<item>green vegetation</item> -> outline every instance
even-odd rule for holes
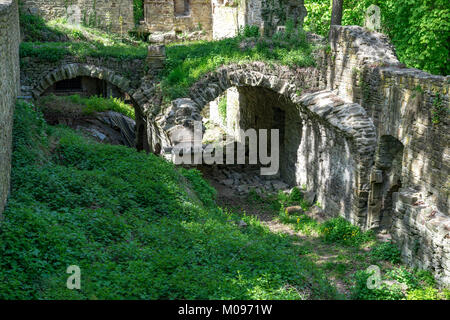
[[[293,226],[295,230],[307,235],[313,234],[320,237],[325,243],[337,243],[348,246],[358,247],[374,240],[374,236],[372,232],[363,232],[358,227],[353,225],[342,217],[333,218],[321,223],[319,223],[315,220],[302,213],[296,214],[287,214],[285,208],[291,206],[300,206],[304,212],[310,211],[311,207],[303,198],[302,192],[297,186],[288,194],[281,192],[279,193],[273,207],[278,209],[280,221],[287,223]]]
[[[367,243],[374,240],[374,236],[372,232],[369,231],[365,232],[361,231],[359,227],[353,225],[342,217],[337,217],[324,222],[321,226],[321,233],[325,242],[334,243],[341,243],[345,245],[354,246],[359,246]]]
[[[165,96],[169,101],[187,95],[189,88],[202,76],[215,70],[222,65],[233,63],[243,63],[253,61],[274,62],[285,65],[302,67],[314,65],[313,49],[307,41],[304,33],[300,31],[282,34],[278,34],[271,39],[263,38],[246,38],[245,34],[255,33],[249,29],[237,37],[215,41],[200,41],[188,43],[168,45],[166,50],[167,58],[165,69],[162,75],[161,87]]]
[[[138,25],[144,18],[144,9],[143,0],[133,0],[133,6],[134,20],[136,25]]]
[[[89,56],[92,57],[107,57],[116,58],[122,60],[145,59],[147,55],[147,48],[143,45],[136,46],[125,44],[118,44],[108,45],[100,43],[83,42],[22,42],[20,45],[20,58],[33,57],[38,58],[43,61],[54,62],[59,61],[69,55],[73,56],[83,61]]]
[[[449,39],[450,29],[450,10],[447,0],[417,1],[402,0],[344,0],[344,5],[342,25],[364,25],[365,10],[372,4],[378,5],[381,10],[382,31],[390,36],[400,60],[408,66],[424,70],[434,74],[450,75],[450,66],[448,62],[450,51],[450,43]],[[310,31],[326,36],[329,30],[331,15],[331,2],[327,0],[312,1],[306,0],[305,5],[308,11],[308,15],[305,20],[305,30]]]
[[[295,187],[289,194],[281,192],[277,195],[271,195],[259,194],[254,191],[249,193],[248,204],[244,206],[257,212],[272,212],[279,221],[292,228],[300,237],[295,239],[301,256],[311,259],[315,264],[317,269],[326,274],[331,283],[338,284],[340,288],[345,288],[345,297],[351,299],[385,300],[400,299],[449,299],[450,290],[439,290],[433,277],[429,271],[409,268],[400,264],[400,252],[396,244],[389,242],[378,242],[372,232],[364,232],[341,217],[327,220],[321,224],[304,213],[286,213],[285,208],[289,206],[301,206],[306,213],[312,209],[306,204],[303,198],[301,189]],[[379,288],[369,289],[367,285],[367,280],[374,275],[367,271],[368,266],[378,266],[380,270]],[[282,227],[278,225],[277,230]]]
[[[439,93],[436,93],[436,96],[433,101],[433,106],[431,110],[432,122],[434,124],[438,124],[447,117],[450,112],[449,108],[445,106],[442,102],[442,99]]]
[[[43,41],[47,42],[58,41],[63,41],[67,39],[66,35],[62,32],[48,25],[45,20],[41,17],[36,15],[24,14],[21,9],[19,17],[19,21],[23,37],[23,41]]]
[[[378,243],[373,247],[371,252],[370,253],[373,262],[380,261],[388,261],[393,264],[396,264],[401,262],[401,254],[397,246],[391,242],[386,242],[382,243]]]
[[[299,256],[300,251],[287,236],[270,232],[255,219],[218,208],[213,201],[214,190],[206,184],[197,171],[177,170],[174,165],[152,154],[139,153],[130,148],[100,144],[90,141],[63,127],[50,127],[30,105],[20,102],[15,112],[12,193],[0,227],[0,299],[264,299],[301,299],[305,290],[314,298],[336,298],[336,291],[308,258]],[[67,290],[66,285],[68,265],[79,265],[82,273],[81,290]],[[242,219],[249,225],[241,229],[235,223]]]
[[[435,280],[429,271],[414,269],[412,270],[403,266],[399,266],[391,269],[381,276],[379,287],[374,289],[367,289],[367,280],[372,275],[365,271],[357,271],[354,276],[356,283],[352,290],[352,299],[370,300],[450,300],[450,290],[444,289],[441,291],[436,288]]]
[[[233,63],[243,63],[253,61],[262,61],[300,67],[315,65],[313,54],[314,48],[307,42],[305,33],[301,30],[295,30],[292,23],[288,24],[285,32],[277,34],[271,39],[259,37],[259,29],[255,27],[246,27],[242,29],[237,37],[215,41],[198,41],[173,44],[168,45],[166,50],[167,58],[164,70],[161,75],[161,88],[166,101],[186,96],[191,85],[204,75],[215,70],[222,65]],[[56,62],[69,55],[84,61],[87,57],[111,57],[124,60],[131,59],[144,59],[147,55],[147,43],[105,32],[94,28],[82,26],[78,27],[65,24],[63,20],[50,21],[46,23],[42,19],[21,13],[24,23],[23,27],[27,41],[20,44],[20,58],[35,57],[43,61]],[[59,36],[63,35],[66,40],[57,42],[42,42],[50,32]],[[40,22],[30,24],[34,18]]]
[[[132,59],[145,59],[147,55],[147,46],[145,42],[139,41],[126,36],[122,36],[86,26],[75,26],[67,24],[63,19],[56,20],[48,22],[37,16],[20,12],[20,22],[24,40],[20,46],[20,57],[36,57],[44,61],[55,62],[60,60],[69,55],[76,57],[82,60],[89,56],[94,57],[111,57],[123,60]]]
[[[124,101],[119,98],[105,98],[97,96],[86,97],[82,97],[78,95],[62,96],[49,95],[47,96],[43,96],[38,99],[36,103],[41,109],[45,113],[71,114],[81,114],[88,115],[96,112],[113,111],[118,112],[130,118],[135,119],[135,111],[133,106],[125,103]]]
[[[226,124],[227,112],[227,99],[226,94],[219,99],[218,108],[219,114],[224,124]]]

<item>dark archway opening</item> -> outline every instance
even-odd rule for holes
[[[233,165],[225,164],[225,161],[229,155],[226,147],[223,148],[224,157],[224,164],[217,167],[224,170],[212,174],[218,182],[232,183],[228,180],[233,180],[233,186],[240,190],[248,190],[247,186],[265,188],[270,192],[289,188],[296,185],[296,174],[297,152],[300,144],[302,133],[302,120],[297,106],[287,98],[269,89],[258,87],[243,86],[230,88],[224,95],[209,103],[202,112],[203,119],[207,129],[204,135],[203,144],[209,144],[222,139],[225,134],[234,141],[234,160]],[[262,147],[260,139],[261,128],[267,130],[266,148],[265,153],[270,160],[269,164],[262,162],[259,148]],[[244,164],[238,161],[238,149],[244,147],[245,155]],[[272,129],[278,130],[277,149],[272,144]],[[276,168],[276,173],[265,175],[261,174],[261,168],[270,168]],[[252,162],[250,158],[251,151],[255,151],[257,156]],[[246,133],[244,137],[240,136],[240,130]],[[223,145],[227,146],[231,143],[227,140]],[[273,163],[276,158],[278,164],[274,167]],[[255,133],[256,140],[253,137],[251,131]],[[217,124],[217,126],[212,125],[211,122]]]
[[[380,137],[375,160],[375,165],[371,175],[371,189],[369,197],[369,215],[368,228],[378,230],[389,230],[392,222],[393,204],[393,194],[401,188],[402,184],[401,178],[402,176],[403,144],[397,139],[390,135],[385,135]]]
[[[65,124],[77,130],[81,130],[95,139],[100,142],[134,147],[138,150],[148,150],[147,134],[146,125],[139,107],[133,100],[129,94],[108,81],[92,77],[84,76],[78,76],[73,78],[63,80],[56,82],[44,91],[38,101],[42,106],[46,105],[43,110],[46,120],[51,124]],[[134,110],[134,120],[131,116],[112,110],[105,110],[93,113],[84,113],[80,106],[80,101],[84,98],[90,97],[99,97],[107,99],[112,98],[117,98]]]

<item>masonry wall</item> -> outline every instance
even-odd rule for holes
[[[235,36],[240,28],[247,26],[257,26],[266,35],[270,36],[276,31],[278,26],[285,26],[287,19],[292,19],[296,27],[303,25],[303,21],[306,15],[306,11],[303,0],[244,0],[240,1],[226,0],[212,0],[213,27],[213,39],[220,39]]]
[[[325,121],[306,111],[309,108],[303,108],[286,98],[266,89],[247,87],[239,87],[239,111],[237,116],[239,124],[238,129],[279,129],[279,147],[280,173],[282,180],[292,186],[300,186],[316,193],[318,202],[325,208],[329,217],[344,216],[353,222],[359,223],[354,206],[356,185],[358,168],[356,147],[348,137]]]
[[[17,0],[0,0],[0,216],[4,209],[9,191],[11,160],[11,152],[13,115],[16,98],[19,92],[19,47],[20,37]]]
[[[212,2],[212,17],[213,23],[212,27],[213,31],[213,39],[220,39],[232,37],[237,35],[239,28],[245,26],[246,22],[246,10],[245,6],[240,6],[236,3],[232,1],[214,0]]]
[[[165,32],[172,31],[189,32],[202,30],[207,34],[211,34],[212,30],[212,23],[211,0],[189,0],[189,10],[186,10],[183,14],[176,12],[175,5],[177,1],[169,0],[165,1],[157,0],[145,0],[144,4],[145,26],[146,30],[152,33],[155,32]]]
[[[137,89],[140,85],[143,77],[145,73],[143,61],[139,59],[127,60],[126,61],[109,57],[88,57],[82,60],[73,56],[68,56],[61,60],[56,62],[44,61],[38,58],[30,57],[25,57],[21,58],[21,63],[22,67],[20,71],[21,75],[21,85],[22,95],[30,97],[36,94],[32,91],[38,90],[40,82],[47,77],[53,72],[61,69],[65,66],[72,64],[83,64],[95,66],[102,68],[106,70],[110,70],[116,74],[130,80],[130,91]],[[52,84],[55,82],[55,79],[49,79]]]
[[[110,30],[117,33],[130,31],[134,28],[135,24],[133,13],[133,0],[22,0],[23,8],[29,12],[41,16],[47,20],[68,17],[67,8],[71,5],[75,5],[79,7],[80,18],[82,23],[99,27]]]
[[[359,103],[364,107],[373,120],[377,131],[377,138],[380,143],[387,137],[396,145],[401,146],[399,157],[401,164],[399,173],[385,166],[383,147],[379,146],[377,156],[372,172],[369,198],[368,227],[383,227],[383,220],[390,221],[389,230],[402,249],[402,256],[406,262],[432,270],[442,283],[450,285],[450,180],[449,176],[450,164],[449,96],[450,76],[435,76],[419,70],[406,68],[398,61],[393,47],[384,35],[377,33],[370,33],[360,27],[352,26],[333,26],[330,35],[331,52],[328,63],[328,87],[346,99]]]

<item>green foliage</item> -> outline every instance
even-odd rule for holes
[[[216,196],[216,190],[205,181],[202,177],[201,172],[195,169],[187,170],[182,168],[180,171],[183,176],[190,182],[202,203],[209,206],[214,205],[214,200]]]
[[[54,62],[59,61],[68,55],[72,55],[82,60],[89,56],[94,57],[110,57],[122,60],[139,59],[145,59],[147,55],[147,46],[144,42],[135,40],[129,37],[121,36],[94,28],[79,26],[67,25],[63,19],[46,22],[41,18],[37,16],[26,14],[21,14],[21,26],[24,36],[24,41],[20,46],[20,57],[36,57],[43,61]]]
[[[429,271],[417,269],[411,270],[403,266],[399,266],[391,270],[387,274],[388,278],[395,280],[408,286],[408,289],[418,289],[425,286],[435,286],[435,280],[433,276]]]
[[[399,286],[389,286],[384,283],[381,284],[379,288],[373,289],[369,289],[367,285],[367,281],[371,274],[363,270],[362,271],[358,271],[354,274],[355,284],[352,289],[351,296],[352,299],[361,300],[401,300],[405,298],[405,294],[404,294]]]
[[[83,61],[88,56],[93,57],[107,57],[116,58],[120,60],[145,59],[147,54],[147,50],[143,47],[125,46],[107,46],[100,44],[93,44],[86,42],[22,42],[20,45],[20,58],[31,57],[38,58],[43,61],[54,62],[62,60],[65,57],[69,55],[76,57]]]
[[[56,41],[60,41],[65,38],[65,34],[62,32],[48,25],[42,17],[25,13],[20,8],[19,13],[19,21],[23,37],[23,41],[49,41],[47,42]]]
[[[408,66],[424,70],[434,74],[448,75],[450,70],[448,60],[450,45],[449,37],[450,31],[450,9],[446,0],[413,1],[409,0],[344,0],[342,25],[364,25],[365,10],[372,4],[378,5],[381,10],[382,31],[391,37],[400,60]],[[305,5],[308,11],[308,15],[305,20],[305,30],[326,36],[329,30],[331,17],[331,2],[327,0],[314,1],[306,0]]]
[[[378,289],[367,289],[367,280],[370,275],[365,271],[358,271],[355,275],[355,285],[352,289],[352,298],[356,299],[373,300],[391,300],[395,299],[420,300],[447,300],[450,298],[449,291],[445,289],[441,291],[436,288],[436,284],[433,276],[429,271],[417,269],[412,270],[403,266],[399,266],[387,271],[385,275],[381,275],[380,286]],[[389,284],[384,280],[389,280],[391,284]]]
[[[297,202],[301,202],[303,199],[302,193],[298,187],[294,187],[291,191],[289,195],[289,200],[292,201]]]
[[[213,189],[195,171],[177,170],[174,165],[156,156],[121,146],[102,145],[84,138],[67,128],[46,126],[41,114],[25,103],[21,102],[16,107],[14,127],[14,143],[11,196],[0,226],[0,299],[304,299],[301,292],[308,291],[313,298],[331,299],[336,297],[336,291],[311,261],[299,255],[299,251],[287,236],[272,233],[255,219],[219,209],[214,203]],[[66,267],[77,264],[81,269],[81,290],[68,290]],[[249,225],[243,229],[238,227],[234,222],[242,219]],[[194,201],[193,192],[202,202]]]
[[[408,292],[406,300],[450,300],[450,290],[445,290],[444,288],[443,292],[439,292],[439,290],[435,288],[431,287],[427,287],[425,288],[415,289]]]
[[[289,35],[289,42],[281,36],[273,39],[257,38],[247,38],[243,36],[239,36],[216,41],[199,41],[188,43],[168,45],[166,49],[167,58],[165,64],[165,68],[162,74],[161,88],[167,101],[182,97],[187,95],[191,85],[204,75],[215,70],[220,66],[232,63],[243,63],[258,60],[258,61],[275,62],[285,65],[302,67],[314,65],[315,61],[312,55],[312,50],[303,33],[298,35]]]
[[[227,99],[226,95],[221,97],[218,104],[218,108],[219,114],[224,124],[226,124],[227,114]]]
[[[398,248],[394,243],[389,242],[385,242],[383,243],[379,243],[375,246],[372,249],[370,253],[373,262],[382,261],[382,260],[391,262],[392,264],[400,263],[401,259],[401,254]]]
[[[246,25],[245,26],[241,26],[238,31],[238,34],[243,37],[247,38],[254,37],[256,38],[260,36],[260,32],[258,26],[252,25],[253,26]]]
[[[365,232],[361,231],[359,227],[353,225],[348,221],[341,217],[337,217],[324,222],[321,226],[321,233],[323,237],[324,241],[329,242],[341,243],[341,244],[353,246],[358,246],[374,239],[373,233],[369,231]]]
[[[134,20],[136,25],[139,25],[140,21],[142,21],[144,18],[144,7],[143,0],[133,0],[133,6]]]
[[[49,95],[41,97],[37,102],[37,105],[45,111],[66,113],[79,111],[82,114],[88,115],[95,112],[114,111],[122,114],[130,118],[135,119],[135,111],[133,106],[125,103],[122,99],[113,97],[107,98],[100,97],[98,96],[82,97],[80,95],[62,96]]]
[[[436,96],[433,101],[433,106],[431,110],[432,119],[432,123],[435,124],[439,124],[443,119],[445,120],[447,116],[450,112],[449,113],[449,108],[443,104],[442,99],[439,93],[436,93]]]

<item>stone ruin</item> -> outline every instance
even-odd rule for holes
[[[356,26],[331,26],[329,42],[330,48],[318,55],[316,67],[293,69],[286,67],[255,62],[249,64],[224,66],[202,78],[192,87],[189,95],[165,105],[155,115],[154,105],[162,102],[155,99],[156,83],[143,72],[142,61],[123,62],[90,58],[82,63],[70,56],[57,64],[37,65],[30,60],[19,73],[18,55],[19,33],[16,2],[7,1],[6,6],[0,2],[0,38],[7,41],[0,41],[0,64],[8,71],[0,86],[1,93],[5,98],[0,103],[0,120],[8,135],[0,137],[1,150],[0,157],[1,207],[5,202],[8,190],[11,129],[13,104],[19,90],[19,74],[23,94],[38,96],[57,81],[82,76],[104,79],[129,94],[136,107],[136,125],[137,137],[147,150],[170,157],[170,150],[177,142],[177,131],[190,132],[193,120],[202,120],[205,116],[204,108],[209,108],[209,115],[217,115],[216,105],[210,103],[227,92],[227,118],[221,128],[231,134],[238,128],[278,128],[284,130],[280,177],[288,185],[304,186],[315,193],[315,200],[321,203],[325,212],[330,216],[340,215],[365,229],[385,230],[400,246],[403,260],[412,265],[431,270],[442,285],[450,286],[450,203],[449,190],[450,150],[449,122],[448,115],[443,115],[438,123],[431,121],[437,103],[448,110],[450,76],[435,76],[419,70],[406,68],[398,61],[393,47],[384,35]],[[164,59],[164,48],[156,46],[149,50],[149,64],[158,69]],[[237,183],[248,184],[247,177],[240,177]],[[137,71],[125,78],[125,69]],[[230,177],[237,176],[228,171]]]

